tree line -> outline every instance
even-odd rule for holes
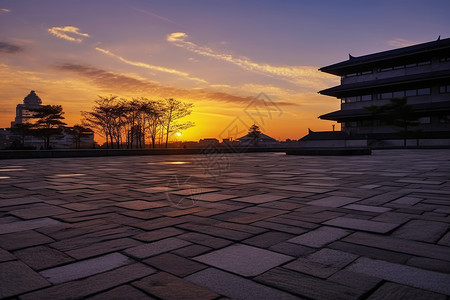
[[[61,105],[45,105],[32,109],[29,110],[32,114],[31,118],[37,121],[15,124],[11,127],[11,131],[21,137],[21,147],[24,147],[26,136],[34,136],[43,139],[45,149],[51,149],[50,140],[51,136],[58,135],[62,133],[65,124],[62,120],[64,119],[63,113],[64,115],[63,109]],[[75,135],[75,126],[70,133]],[[79,133],[83,130],[79,125]]]
[[[192,110],[193,104],[184,102],[170,98],[163,100],[153,100],[143,97],[133,98],[130,100],[111,95],[107,97],[101,96],[96,100],[94,105],[90,111],[82,111],[82,125],[92,129],[105,139],[106,148],[144,148],[147,140],[151,142],[152,147],[163,147],[167,148],[169,137],[173,134],[194,126],[193,121],[182,122],[181,119],[191,114]]]

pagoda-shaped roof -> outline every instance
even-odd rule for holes
[[[256,137],[250,133],[246,135],[239,138],[237,138],[237,140],[243,142],[248,141],[252,141],[256,139],[259,141],[264,142],[277,142],[277,140],[265,134],[261,133],[259,133],[257,137]]]
[[[349,59],[345,61],[320,68],[319,71],[341,76],[347,71],[362,68],[366,65],[378,64],[384,61],[390,61],[392,60],[397,61],[411,57],[424,58],[425,55],[436,52],[447,53],[450,49],[450,38],[442,39],[439,38],[438,40],[391,50],[376,53],[357,57],[349,55]]]
[[[24,99],[23,101],[26,107],[36,107],[42,105],[42,101],[38,95],[32,90]]]

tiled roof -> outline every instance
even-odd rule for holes
[[[450,49],[450,37],[445,39],[438,39],[438,40],[401,48],[357,57],[350,56],[350,59],[345,61],[320,68],[319,70],[325,72],[336,75],[342,75],[342,70],[351,68],[361,66],[365,64],[369,64],[381,62],[387,60],[404,58],[410,56],[421,55],[432,52],[438,51],[442,51]]]
[[[356,119],[364,117],[368,117],[371,116],[371,112],[367,109],[361,108],[362,109],[345,110],[341,110],[329,113],[319,116],[320,119],[331,120],[352,119]],[[444,101],[440,102],[426,103],[415,104],[411,105],[413,110],[417,112],[440,112],[445,111],[450,112],[450,101]]]
[[[444,70],[426,73],[422,73],[410,75],[387,78],[368,81],[348,84],[341,85],[319,91],[320,94],[328,95],[337,97],[344,93],[348,92],[361,91],[375,89],[380,92],[380,88],[387,88],[414,83],[426,84],[430,82],[434,83],[439,80],[446,80],[450,79],[450,69],[447,70]]]

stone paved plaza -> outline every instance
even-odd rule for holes
[[[11,160],[0,160],[0,298],[20,299],[291,299],[448,299],[450,292],[450,150],[379,150],[368,156],[329,157],[287,156],[282,153],[265,153],[78,158]]]

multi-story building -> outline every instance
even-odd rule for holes
[[[72,127],[62,126],[61,134],[53,135],[50,139],[50,146],[54,149],[81,148],[92,148],[94,145],[94,132],[90,129],[77,126]],[[28,133],[23,133],[17,132],[9,128],[0,128],[0,149],[8,148],[15,149],[40,149],[44,147],[44,141],[42,137],[38,137]],[[14,120],[11,124],[11,127],[15,127],[16,125],[28,123],[33,123],[37,120],[34,117],[35,112],[32,110],[42,107],[42,101],[35,91],[31,91],[24,99],[22,104],[18,104],[16,107],[16,115]]]
[[[12,127],[16,124],[30,123],[32,120],[34,114],[35,113],[31,110],[39,108],[42,106],[42,101],[38,95],[34,92],[36,91],[31,91],[24,99],[22,104],[18,104],[16,107],[16,115],[15,120],[11,123],[11,127]]]
[[[318,116],[322,119],[336,121],[341,124],[341,131],[352,137],[359,136],[367,139],[369,144],[389,145],[389,140],[401,139],[399,132],[407,130],[411,131],[409,144],[418,143],[422,145],[441,143],[449,143],[450,139],[450,38],[439,40],[397,49],[358,57],[349,56],[348,60],[324,67],[318,70],[341,77],[341,85],[319,91],[320,94],[336,97],[341,100],[341,109],[337,111]],[[409,129],[401,128],[390,121],[389,110],[383,114],[375,114],[369,107],[379,107],[391,103],[394,98],[406,99],[405,109],[413,113],[408,115],[410,125]]]

